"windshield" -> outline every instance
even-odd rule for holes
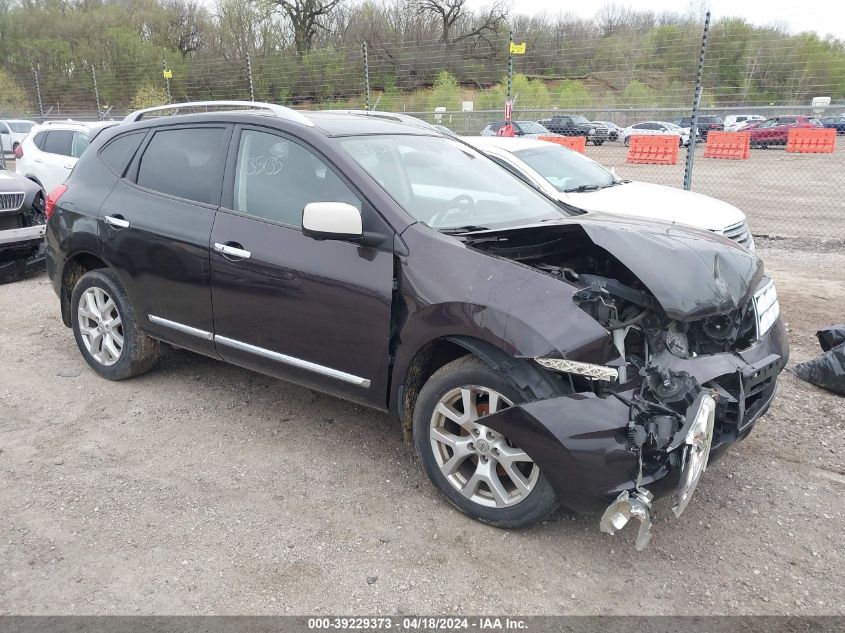
[[[585,116],[581,115],[575,115],[571,117],[573,122],[576,123],[590,123],[590,122]]]
[[[670,122],[661,122],[659,123],[669,129],[680,129],[680,126]]]
[[[565,214],[556,204],[478,152],[458,141],[444,137],[400,135],[379,135],[344,138],[338,144],[389,194],[415,219],[437,229],[456,229],[462,227],[497,228],[559,218]]]
[[[514,155],[526,163],[559,191],[567,191],[582,188],[605,187],[613,184],[616,179],[612,173],[596,162],[577,152],[559,146],[551,145],[549,147],[525,149],[513,152]]]
[[[33,123],[22,121],[8,121],[7,123],[8,125],[14,133],[28,133],[32,127]]]
[[[549,130],[543,126],[535,122],[529,121],[518,121],[517,124],[523,133],[528,134],[550,134]]]

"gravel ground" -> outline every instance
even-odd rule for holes
[[[60,319],[57,301],[45,276],[0,287],[0,593],[0,614],[300,614],[304,613],[693,614],[844,614],[845,412],[842,399],[783,375],[776,403],[751,436],[707,472],[683,518],[674,519],[667,500],[658,502],[653,542],[644,553],[633,550],[633,525],[614,538],[598,532],[598,517],[562,513],[534,529],[506,532],[475,523],[456,512],[430,486],[395,423],[388,416],[186,352],[170,352],[150,374],[118,384],[99,379],[87,368]],[[782,242],[764,241],[760,249],[778,283],[782,309],[790,326],[794,362],[817,354],[816,327],[845,319],[844,250],[814,252]]]

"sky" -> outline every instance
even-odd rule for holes
[[[822,35],[830,34],[845,40],[845,0],[814,0],[808,3],[795,0],[697,0],[693,5],[710,7],[713,19],[724,17],[741,17],[756,25],[769,25],[774,24],[786,26],[791,32],[815,31]],[[592,17],[599,8],[612,2],[608,0],[511,0],[512,11],[526,14],[571,12],[586,18]],[[691,4],[686,0],[641,0],[634,2],[627,0],[614,0],[614,4],[630,7],[639,10],[649,10],[657,12],[686,12]],[[476,8],[491,4],[489,0],[470,0],[469,4]]]

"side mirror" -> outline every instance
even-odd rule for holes
[[[314,239],[356,240],[363,237],[362,217],[358,208],[349,204],[341,202],[317,202],[307,204],[303,210],[302,223],[302,230],[303,234]]]

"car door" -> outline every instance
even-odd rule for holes
[[[389,363],[390,322],[394,272],[393,231],[325,158],[303,143],[274,130],[245,126],[235,133],[229,155],[223,203],[217,215],[211,237],[213,249],[211,261],[215,340],[219,355],[233,363],[373,405],[384,407]],[[365,233],[383,234],[391,248],[378,249],[338,240],[314,240],[301,233],[303,207],[311,202],[346,202],[361,209]]]
[[[99,234],[104,258],[117,273],[128,293],[141,326],[163,340],[203,353],[214,355],[212,310],[211,305],[209,240],[220,196],[225,156],[231,134],[231,126],[223,124],[156,127],[147,134],[125,174],[117,183],[101,207]]]

